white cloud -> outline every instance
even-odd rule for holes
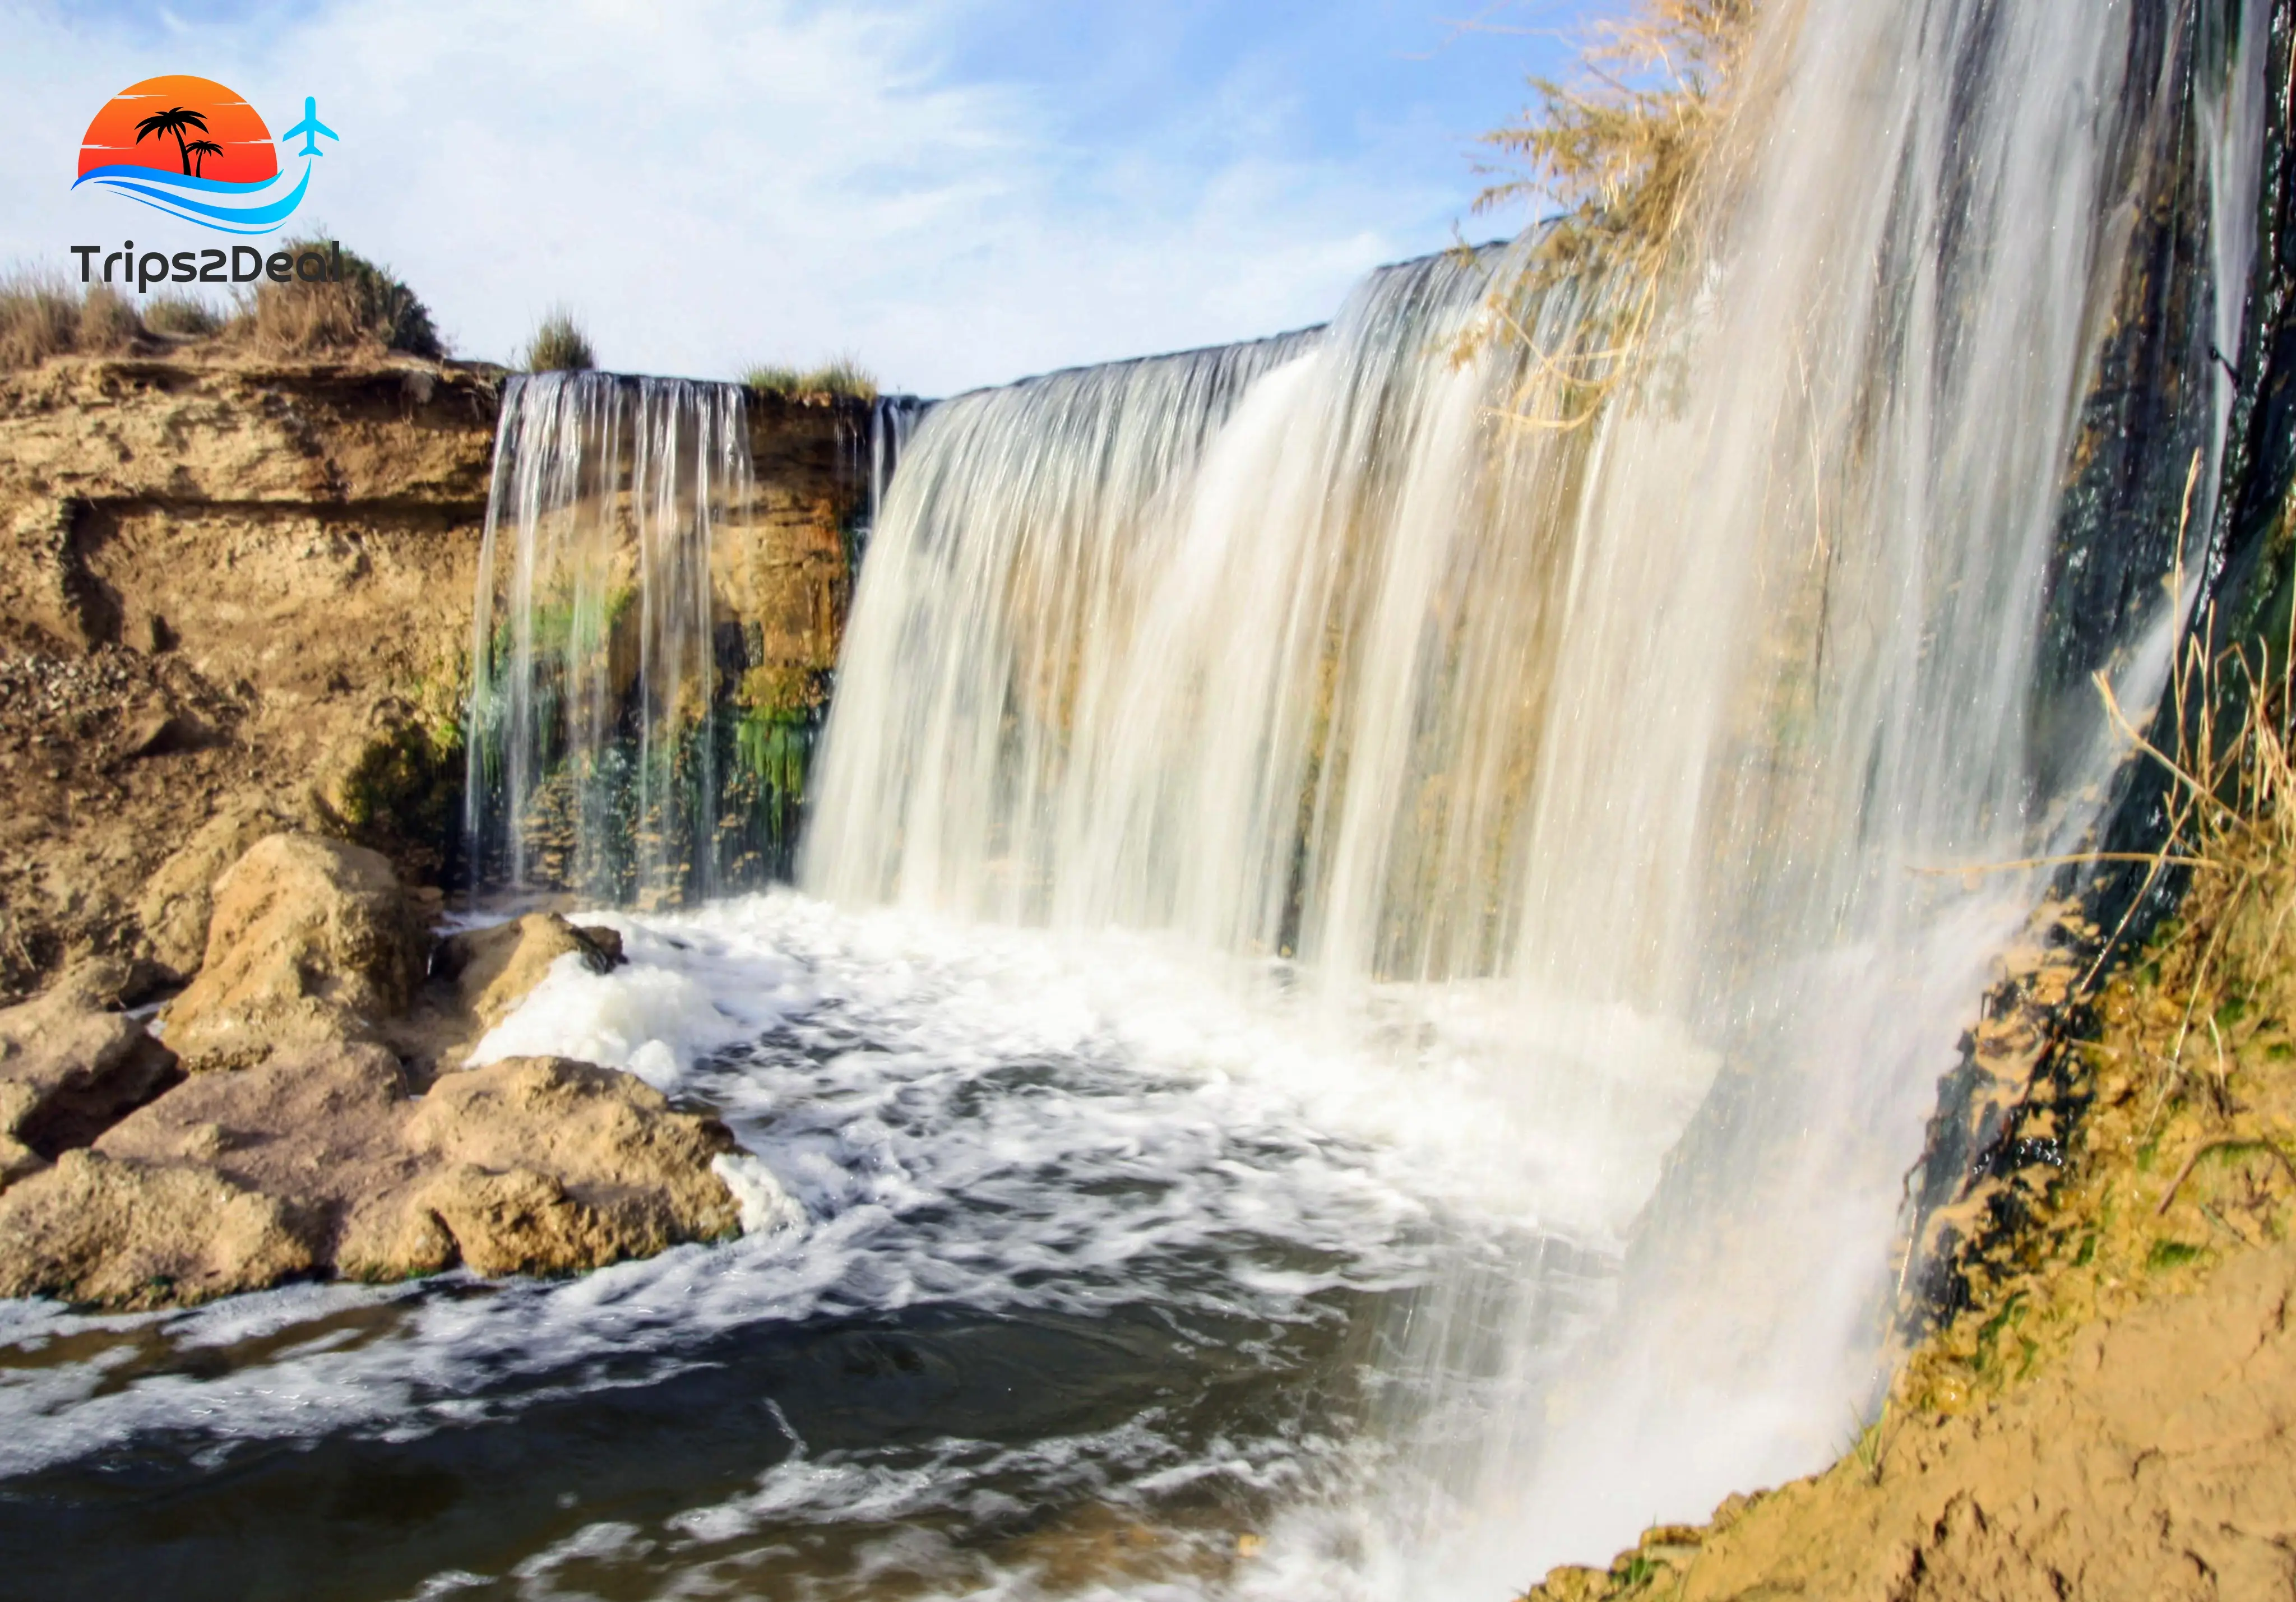
[[[163,70],[196,72],[239,87],[280,128],[311,93],[343,141],[324,160],[304,212],[355,248],[389,261],[422,292],[461,350],[504,359],[545,307],[562,300],[577,308],[610,366],[726,377],[751,359],[808,360],[849,349],[892,384],[932,394],[1054,366],[1270,332],[1328,316],[1354,277],[1374,263],[1421,248],[1455,199],[1357,158],[1283,155],[1282,91],[1246,78],[1175,89],[1171,123],[1115,150],[1078,143],[1075,111],[1039,87],[955,81],[946,67],[966,12],[947,4],[815,7],[717,0],[672,6],[412,0],[387,6],[324,4],[227,23],[144,29],[33,9],[0,10],[12,47],[0,64],[0,251],[69,266],[68,243],[195,231],[66,184],[78,134],[98,104],[125,83]]]

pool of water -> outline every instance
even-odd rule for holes
[[[481,1048],[496,1055],[548,1048],[631,1067],[685,1103],[718,1110],[796,1204],[782,1227],[567,1281],[298,1286],[168,1316],[89,1317],[43,1303],[0,1303],[0,1570],[22,1594],[264,1598],[1032,1595],[1250,1590],[1302,1509],[1358,1508],[1398,1471],[1399,1441],[1426,1425],[1412,1401],[1414,1309],[1464,1268],[1512,1289],[1493,1343],[1447,1351],[1437,1367],[1494,1369],[1521,1329],[1526,1282],[1557,1330],[1602,1300],[1616,1228],[1702,1085],[1701,1064],[1657,1041],[1642,1080],[1611,1074],[1590,1100],[1570,1067],[1570,1020],[1543,1022],[1555,1070],[1541,1106],[1494,1097],[1490,1076],[1521,1031],[1445,992],[1335,1009],[1279,965],[1216,965],[1149,941],[955,928],[890,913],[855,917],[783,891],[669,917],[617,917],[633,962],[608,977],[566,964]],[[1349,1521],[1324,1519],[1316,1536],[1344,1568]]]

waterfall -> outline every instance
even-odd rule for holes
[[[748,521],[753,489],[743,398],[736,387],[576,372],[512,377],[503,400],[473,620],[466,830],[480,882],[560,886],[619,900],[714,889],[720,863],[709,847],[720,762],[710,552],[720,530]],[[509,569],[498,620],[495,577],[503,563]]]
[[[860,544],[865,546],[867,534],[873,530],[883,507],[895,470],[907,447],[908,439],[926,407],[915,396],[881,396],[872,403],[871,421],[865,442],[868,500]]]
[[[572,891],[593,899],[648,906],[697,899],[788,875],[828,673],[835,594],[853,567],[919,407],[906,396],[873,401],[865,425],[840,411],[799,407],[776,438],[798,480],[760,486],[754,469],[751,406],[740,386],[585,373],[512,376],[503,398],[472,624],[464,826],[472,878],[480,887]],[[816,529],[824,488],[841,509],[835,531]]]
[[[2207,343],[2234,350],[2253,229],[2261,12],[2186,28],[2166,4],[2013,0],[1811,0],[1767,8],[1701,257],[1639,349],[1603,374],[1553,356],[1601,348],[1630,286],[1595,276],[1525,288],[1538,239],[1374,274],[1324,331],[1071,374],[957,398],[925,417],[888,493],[848,633],[800,878],[818,894],[1009,922],[1158,930],[1300,976],[1340,1017],[1418,1019],[1397,1037],[1397,1097],[1420,1074],[1488,1073],[1489,1140],[1529,1152],[1588,1095],[1677,1111],[1579,1159],[1616,1180],[1604,1206],[1538,1205],[1535,1228],[1611,1265],[1603,1310],[1557,1336],[1543,1259],[1461,1268],[1427,1290],[1389,1343],[1405,1472],[1385,1476],[1372,1539],[1408,1593],[1459,1577],[1496,1596],[1554,1558],[1606,1554],[1652,1516],[1701,1517],[1723,1492],[1817,1467],[1875,1400],[1905,1169],[1998,951],[2049,883],[2018,863],[2077,851],[2096,823],[2116,752],[2086,675],[2102,668],[2132,707],[2156,697],[2180,609],[2161,586],[2208,524],[2209,473],[2180,553],[2175,489],[2221,435],[2229,388],[2211,380]],[[2111,409],[2155,199],[2195,160],[2211,195],[2183,323],[2161,334],[2174,425],[2126,482],[2097,489]],[[2116,575],[2111,626],[2061,695],[2062,616],[2100,565]],[[1447,1007],[1472,994],[1507,1020],[1467,1053],[1443,1031]],[[2146,535],[2110,561],[2085,545],[2121,505]],[[2177,142],[2184,73],[2202,79],[2199,157]],[[1522,337],[1488,336],[1497,306]]]
[[[1196,466],[1212,435],[1251,382],[1316,341],[1313,333],[1058,374],[1017,390],[983,392],[944,403],[931,414],[890,490],[859,589],[842,661],[869,666],[832,706],[832,724],[869,732],[825,745],[823,793],[845,798],[818,811],[804,850],[808,882],[836,896],[922,900],[978,916],[1018,917],[1033,911],[1063,842],[1053,796],[1069,757],[1060,733],[1080,680],[1129,592],[1127,571],[1143,524]],[[989,797],[1008,793],[1029,801],[996,816]],[[864,604],[861,593],[895,596],[890,604]],[[1062,793],[1089,804],[1088,787]]]

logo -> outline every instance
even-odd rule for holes
[[[264,234],[282,227],[300,204],[310,181],[312,160],[323,155],[317,141],[339,136],[317,119],[315,97],[305,98],[303,120],[285,130],[277,145],[261,117],[243,97],[217,82],[193,76],[169,75],[144,80],[119,92],[98,112],[83,138],[75,187],[97,184],[176,218],[213,230],[239,234]],[[287,155],[303,160],[299,175],[290,188],[281,167],[281,148],[299,137],[303,145]]]

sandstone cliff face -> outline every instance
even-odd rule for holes
[[[804,678],[816,694],[834,664],[851,598],[855,575],[846,531],[861,508],[866,493],[867,404],[857,400],[827,404],[754,395],[750,401],[750,441],[757,487],[755,534],[736,549],[720,552],[714,579],[720,611],[755,627],[758,660],[767,675]]]
[[[459,764],[447,736],[457,716],[503,374],[499,369],[400,359],[300,364],[192,358],[63,358],[0,378],[0,1000],[27,993],[66,963],[94,952],[152,956],[182,974],[201,949],[211,877],[253,839],[287,824],[365,840],[420,881],[446,875]],[[775,670],[804,683],[832,665],[850,588],[844,535],[863,495],[861,408],[761,400],[750,413],[759,491],[751,536],[722,566],[720,606],[748,630]]]

